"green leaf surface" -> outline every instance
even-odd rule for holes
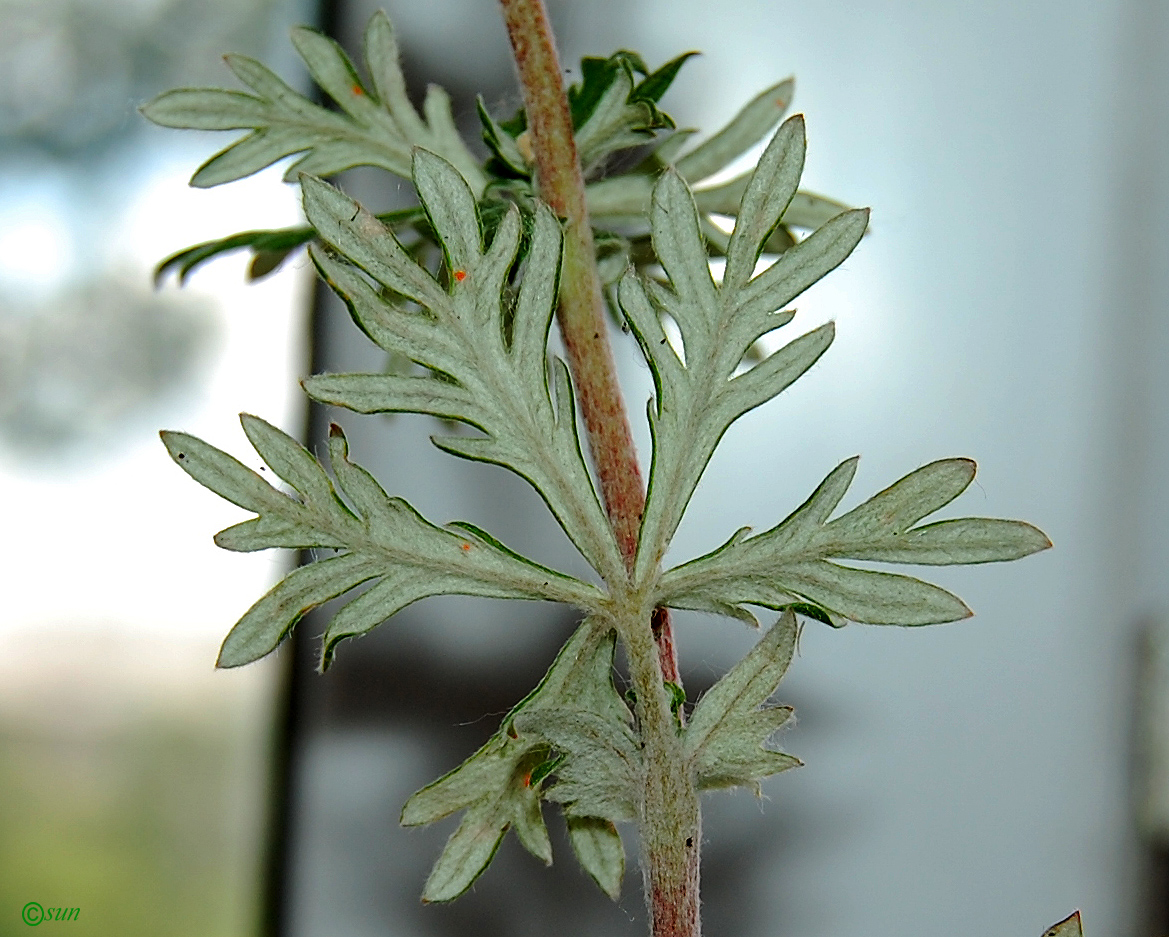
[[[602,595],[593,587],[531,562],[464,527],[453,530],[431,525],[403,500],[389,497],[366,471],[349,461],[345,436],[334,426],[330,438],[330,461],[337,480],[336,488],[318,461],[292,438],[255,416],[240,417],[249,439],[273,472],[294,488],[292,494],[282,492],[228,454],[186,433],[164,432],[161,436],[173,459],[199,483],[258,516],[216,534],[216,543],[227,550],[252,551],[275,547],[335,549],[338,554],[293,571],[251,607],[229,633],[220,652],[218,667],[235,667],[259,659],[274,650],[305,612],[368,581],[374,584],[344,605],[332,618],[323,640],[322,669],[327,666],[340,639],[365,633],[413,601],[432,595],[453,594],[566,601],[587,609],[596,606]]]
[[[676,607],[695,608],[746,617],[746,603],[777,609],[803,601],[828,611],[836,624],[848,620],[877,624],[923,625],[957,620],[973,614],[959,598],[940,588],[908,576],[840,565],[838,559],[870,560],[927,565],[951,565],[1014,560],[1052,546],[1041,530],[1021,521],[966,517],[915,527],[917,522],[953,501],[974,479],[975,465],[970,459],[942,459],[916,470],[851,511],[829,520],[851,483],[858,460],[853,457],[834,469],[808,500],[776,527],[750,538],[743,529],[714,552],[669,571],[661,579],[659,601]]]
[[[619,51],[608,59],[586,58],[582,60],[583,83],[568,90],[579,157],[585,173],[611,153],[652,141],[656,129],[673,129],[675,123],[655,105],[690,54],[678,57],[639,84],[634,73],[646,74],[644,62],[634,53]]]
[[[748,786],[757,789],[760,779],[802,764],[795,757],[767,748],[765,744],[793,713],[789,707],[766,705],[789,666],[797,640],[797,626],[795,614],[789,609],[745,657],[700,699],[685,730],[685,753],[698,785],[702,789]]]
[[[480,95],[477,99],[477,112],[483,128],[482,138],[496,158],[509,170],[517,176],[526,177],[530,175],[530,169],[514,137],[504,128],[497,123],[487,109]]]
[[[670,281],[668,286],[627,273],[620,283],[618,298],[648,361],[655,380],[656,398],[649,411],[654,450],[636,571],[639,582],[654,575],[700,477],[723,433],[739,416],[771,399],[807,371],[833,341],[832,323],[801,336],[742,373],[737,373],[755,340],[790,321],[794,313],[778,310],[842,262],[860,239],[867,225],[868,211],[846,211],[789,250],[756,277],[752,273],[764,245],[796,191],[803,163],[804,129],[801,117],[786,121],[773,137],[745,190],[736,225],[727,245],[727,265],[721,286],[712,280],[700,218],[688,187],[678,172],[667,170],[655,187],[650,214],[654,249]],[[684,340],[684,361],[671,347],[662,325],[663,314],[674,320]]]
[[[280,255],[277,263],[258,273],[253,269],[248,279],[257,279],[273,270],[292,251],[316,238],[316,230],[309,226],[299,226],[291,228],[248,231],[194,245],[169,255],[155,267],[154,279],[157,286],[171,270],[177,272],[180,284],[184,283],[191,272],[197,267],[219,255],[242,249],[249,249],[253,254],[253,266],[265,255]],[[416,223],[425,219],[421,208],[409,208],[377,215],[378,220],[391,228]]]
[[[435,437],[435,444],[452,454],[507,466],[533,484],[585,558],[606,578],[622,575],[622,560],[584,462],[577,433],[571,382],[564,364],[556,359],[549,376],[546,360],[547,337],[556,302],[561,255],[561,227],[547,207],[537,205],[528,234],[524,273],[512,306],[510,276],[520,245],[521,215],[513,206],[500,223],[490,244],[485,248],[474,195],[455,169],[443,160],[419,149],[415,157],[414,182],[445,254],[449,286],[439,284],[373,216],[333,187],[306,177],[303,183],[306,213],[330,251],[313,251],[314,260],[331,286],[343,297],[361,328],[386,351],[399,352],[443,376],[418,377],[387,374],[318,375],[303,382],[314,399],[362,412],[417,412],[460,421],[486,434]],[[423,310],[407,308],[380,288],[417,303]]]
[[[441,155],[456,166],[477,194],[482,192],[488,180],[457,132],[446,93],[432,84],[424,104],[424,117],[420,117],[406,95],[393,28],[383,11],[371,18],[364,37],[365,56],[372,83],[367,86],[338,44],[312,28],[298,27],[292,31],[292,41],[317,84],[336,102],[337,110],[325,109],[299,94],[259,62],[243,56],[227,55],[227,66],[255,93],[210,89],[180,89],[163,93],[141,109],[147,118],[163,126],[209,130],[247,129],[252,131],[214,156],[200,167],[190,181],[193,186],[208,187],[243,178],[289,155],[305,154],[286,171],[285,181],[294,181],[301,171],[324,177],[358,165],[377,166],[409,179],[412,147],[419,146]]]
[[[524,847],[548,864],[553,856],[538,805],[548,769],[562,770],[562,762],[551,757],[550,748],[543,739],[526,734],[519,722],[529,716],[571,701],[584,707],[593,706],[592,714],[624,723],[630,715],[612,687],[612,664],[616,635],[587,619],[564,645],[539,685],[506,715],[497,733],[463,764],[413,795],[402,808],[401,823],[409,827],[431,823],[464,809],[466,813],[434,867],[424,889],[424,901],[449,901],[463,893],[486,868],[508,828],[514,828]],[[603,821],[579,824],[581,844],[574,835],[574,848],[587,854],[581,861],[607,892],[613,881],[613,843],[604,841]]]

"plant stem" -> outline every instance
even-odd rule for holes
[[[600,281],[596,269],[593,238],[568,103],[565,95],[557,53],[542,0],[501,0],[522,87],[540,197],[565,221],[565,244],[558,318],[605,504],[623,555],[627,558],[635,553],[644,495],[630,429],[617,383],[615,366],[609,342]]]
[[[699,870],[701,823],[698,791],[684,757],[683,736],[675,722],[669,697],[662,682],[659,646],[648,629],[643,628],[644,612],[627,615],[618,607],[618,621],[629,619],[633,627],[620,628],[629,660],[643,747],[642,752],[645,768],[645,786],[639,818],[645,898],[650,915],[652,937],[699,937]]]
[[[581,168],[559,61],[543,0],[500,0],[521,84],[540,197],[565,221],[565,248],[557,316],[605,506],[628,571],[632,574],[645,495],[612,353]],[[646,897],[654,937],[698,937],[699,803],[662,681],[681,683],[668,610],[630,607],[615,617],[630,659],[647,770],[641,820]],[[614,590],[627,593],[626,584],[609,583]]]

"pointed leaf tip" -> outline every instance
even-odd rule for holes
[[[938,460],[910,473],[859,506],[833,520],[828,520],[850,484],[856,461],[848,460],[836,468],[805,503],[777,526],[754,537],[725,545],[701,558],[665,573],[662,582],[665,603],[698,609],[739,608],[746,603],[781,609],[807,602],[827,611],[833,624],[836,619],[911,626],[949,622],[971,617],[974,613],[961,599],[945,590],[913,577],[844,565],[837,560],[866,560],[923,565],[973,564],[1013,560],[1047,548],[1051,542],[1040,530],[1025,522],[983,518],[963,518],[913,526],[957,497],[971,484],[977,466],[968,458]]]
[[[433,85],[421,118],[408,99],[390,24],[384,16],[374,15],[365,32],[366,71],[374,82],[368,89],[349,58],[335,42],[310,27],[296,27],[291,31],[292,41],[316,83],[338,105],[332,110],[295,91],[265,66],[245,56],[226,54],[223,61],[253,93],[186,88],[155,100],[153,117],[172,127],[250,131],[199,167],[191,183],[197,186],[217,185],[247,176],[289,155],[298,157],[284,178],[293,181],[299,168],[312,169],[315,174],[328,177],[353,166],[370,165],[409,179],[410,147],[421,144],[453,162],[478,194],[488,181],[476,159],[457,133],[446,94]]]
[[[1081,912],[1077,910],[1066,918],[1045,931],[1042,937],[1083,937]]]
[[[700,698],[685,732],[685,748],[687,759],[700,787],[708,789],[742,786],[755,787],[761,779],[799,765],[797,758],[764,746],[768,741],[793,715],[790,707],[769,705],[768,701],[786,672],[793,655],[799,628],[794,613],[789,608],[745,657]]]

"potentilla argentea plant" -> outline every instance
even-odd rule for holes
[[[345,435],[332,427],[327,467],[289,436],[256,416],[242,415],[243,428],[259,455],[291,491],[280,490],[233,457],[183,432],[161,434],[174,460],[197,481],[256,516],[215,535],[225,550],[329,548],[329,554],[290,573],[246,612],[224,640],[218,666],[237,667],[272,653],[309,609],[346,595],[323,635],[322,671],[344,639],[366,633],[410,603],[436,594],[568,602],[583,619],[536,688],[513,708],[484,747],[406,802],[401,823],[416,826],[463,813],[424,886],[424,901],[454,900],[482,874],[509,828],[538,859],[553,861],[542,802],[560,804],[578,861],[604,891],[616,898],[626,861],[617,823],[636,823],[653,934],[697,936],[701,791],[748,786],[800,763],[770,744],[792,711],[769,702],[792,657],[801,615],[824,622],[917,625],[954,621],[972,614],[959,597],[914,577],[850,565],[853,560],[925,565],[971,564],[1018,559],[1051,546],[1044,533],[1022,521],[975,518],[926,521],[965,490],[976,474],[970,459],[932,461],[846,513],[837,514],[858,460],[842,462],[788,518],[754,536],[747,527],[705,555],[668,570],[662,562],[704,469],[729,425],[789,387],[829,350],[835,327],[824,324],[763,355],[758,340],[794,322],[787,304],[845,260],[865,235],[869,214],[798,189],[806,149],[802,116],[782,120],[792,82],[766,89],[720,132],[696,146],[657,105],[689,53],[652,72],[630,51],[582,62],[582,83],[565,91],[541,0],[502,0],[526,106],[507,121],[478,108],[489,158],[479,161],[455,130],[446,93],[432,85],[420,116],[407,98],[391,22],[378,13],[365,31],[365,78],[333,41],[308,28],[295,29],[292,41],[336,110],[315,105],[250,58],[226,58],[251,93],[210,89],[169,91],[144,108],[147,117],[167,126],[250,131],[199,168],[191,184],[207,187],[241,178],[288,155],[300,155],[285,177],[302,188],[307,227],[240,234],[179,252],[159,266],[185,273],[224,250],[252,249],[252,276],[264,275],[302,244],[362,329],[397,365],[379,373],[314,375],[302,383],[312,399],[363,413],[410,412],[465,424],[472,431],[434,436],[436,446],[456,456],[505,466],[529,482],[599,578],[596,586],[524,557],[470,523],[433,524],[350,460]],[[698,609],[758,625],[748,605],[780,612],[753,649],[686,713],[668,608]],[[634,334],[655,380],[648,416],[653,445],[648,484],[643,487],[613,369],[605,308]],[[357,165],[376,166],[413,181],[419,207],[377,216],[320,178]],[[755,170],[725,184],[700,184],[770,134]],[[624,698],[613,685],[612,662],[618,641],[628,655],[632,688]],[[548,336],[556,315],[568,361],[548,356]],[[1069,937],[1079,931],[1078,914],[1051,931]],[[586,429],[590,466],[578,437],[578,412]],[[711,258],[726,258],[721,279],[712,276]],[[682,336],[680,349],[666,335],[668,319]],[[730,235],[710,215],[734,218]]]

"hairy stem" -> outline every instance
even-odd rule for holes
[[[612,353],[578,153],[556,48],[543,0],[500,0],[522,87],[539,195],[565,222],[565,246],[558,319],[607,513],[630,574],[634,564],[645,495]],[[618,627],[629,654],[638,701],[638,712],[646,754],[647,776],[641,823],[646,894],[654,937],[698,937],[699,808],[697,796],[686,765],[662,680],[681,684],[670,621],[666,609],[646,609],[619,616]]]
[[[501,0],[522,86],[540,197],[565,221],[565,246],[558,320],[580,402],[591,451],[598,473],[603,497],[623,555],[631,557],[636,548],[644,494],[628,421],[620,393],[608,334],[600,281],[595,264],[594,244],[572,124],[555,46],[542,0]]]
[[[643,626],[644,610],[627,614],[618,606],[616,618],[629,659],[645,766],[645,786],[639,817],[645,899],[650,914],[653,937],[700,937],[699,872],[701,825],[698,790],[684,758],[683,737],[671,708],[671,700],[662,682],[659,643]]]

